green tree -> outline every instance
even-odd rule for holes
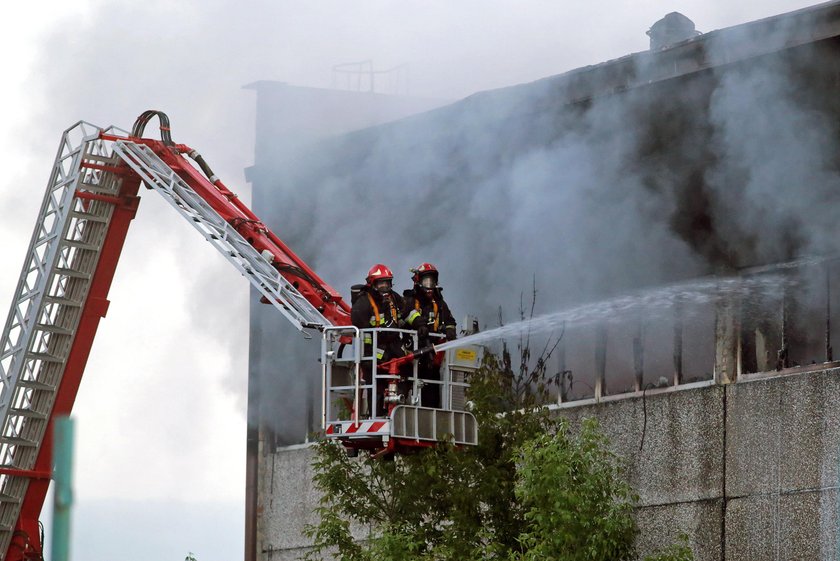
[[[617,459],[606,447],[606,441],[593,419],[583,421],[580,431],[573,434],[564,420],[559,422],[555,433],[540,435],[521,446],[515,491],[517,499],[525,510],[526,529],[520,536],[522,550],[514,558],[529,561],[549,559],[580,560],[597,559],[631,559],[633,551],[633,541],[636,531],[632,511],[636,497],[631,488],[622,477]]]
[[[575,560],[612,561],[636,559],[633,544],[637,529],[631,512],[637,498],[623,476],[621,461],[607,449],[607,442],[594,421],[585,421],[576,429],[541,406],[553,382],[546,374],[546,361],[553,348],[546,346],[533,368],[529,366],[527,337],[517,345],[521,358],[515,368],[506,345],[498,356],[489,354],[481,370],[473,378],[469,396],[479,425],[479,445],[460,449],[446,444],[387,461],[366,455],[351,459],[337,443],[321,441],[314,461],[315,483],[323,495],[318,511],[320,522],[306,529],[315,546],[304,558],[312,561],[335,555],[343,561],[447,561],[479,559],[497,561]],[[675,546],[650,561],[686,561],[693,558],[690,549]],[[362,541],[353,539],[353,524],[365,535]]]

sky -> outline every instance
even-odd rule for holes
[[[61,132],[78,120],[129,129],[139,112],[152,107],[169,113],[174,139],[199,149],[224,182],[247,201],[250,197],[243,170],[254,162],[254,93],[242,87],[257,80],[276,80],[304,86],[331,87],[334,64],[370,59],[379,70],[408,63],[411,95],[457,100],[475,92],[527,82],[647,49],[649,25],[670,11],[680,11],[694,20],[699,31],[709,31],[808,6],[811,2],[788,0],[729,2],[723,0],[596,2],[440,0],[290,1],[153,0],[145,2],[79,0],[15,3],[4,7],[1,25],[4,125],[0,134],[0,242],[7,265],[0,270],[0,304],[9,307]],[[248,284],[157,196],[146,191],[129,235],[110,295],[111,307],[99,330],[74,410],[77,427],[73,556],[77,559],[182,559],[190,550],[202,561],[241,557],[244,521],[245,397],[247,384]]]

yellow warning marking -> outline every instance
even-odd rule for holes
[[[477,357],[476,351],[469,349],[458,349],[455,354],[456,360],[471,361],[475,361]]]

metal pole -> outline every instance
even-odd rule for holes
[[[831,277],[830,270],[831,264],[829,261],[825,266],[825,278],[826,282],[825,287],[826,298],[825,321],[825,350],[826,362],[833,362],[833,351],[831,341]]]
[[[51,548],[51,561],[69,561],[69,551],[71,511],[73,501],[72,484],[72,471],[74,428],[73,420],[68,417],[60,417],[55,420],[54,431],[54,448],[53,452],[54,464],[53,478],[55,485]]]

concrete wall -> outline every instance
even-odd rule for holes
[[[313,471],[310,465],[312,457],[311,449],[304,445],[285,447],[272,454],[264,455],[261,459],[257,513],[257,540],[262,553],[258,558],[268,561],[282,561],[298,559],[305,551],[309,543],[303,532],[306,525],[317,523],[317,516],[314,510],[317,506],[319,497],[312,482]]]
[[[628,476],[641,497],[638,512],[640,552],[646,553],[674,540],[682,531],[688,535],[698,561],[751,561],[807,559],[838,561],[838,452],[840,448],[840,368],[792,375],[756,377],[725,386],[705,385],[647,392],[644,396],[630,396],[598,403],[564,405],[558,412],[573,420],[596,416],[616,452],[628,460]],[[301,535],[303,524],[315,522],[312,511],[318,499],[311,484],[310,449],[295,446],[263,457],[260,482],[260,544],[264,561],[277,561],[298,558],[308,542]]]
[[[840,370],[833,370],[740,383],[727,388],[726,399],[726,544],[727,560],[813,559],[838,560],[840,549],[837,514],[838,454],[840,447]]]
[[[604,432],[609,438],[615,452],[628,461],[628,478],[640,496],[639,521],[641,532],[639,547],[642,552],[649,552],[673,540],[682,532],[686,533],[699,561],[721,560],[719,547],[723,509],[724,467],[724,388],[719,385],[676,391],[649,391],[642,397],[632,397],[596,404],[563,408],[560,413],[573,420],[596,416]]]

